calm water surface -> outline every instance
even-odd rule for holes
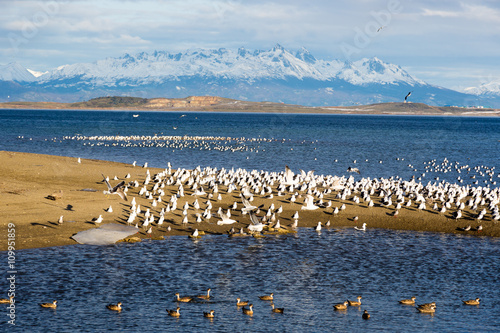
[[[285,331],[289,332],[320,331],[389,331],[494,332],[500,327],[500,292],[498,240],[453,235],[375,230],[359,232],[352,229],[324,230],[319,234],[313,230],[303,229],[295,235],[262,238],[228,238],[224,236],[207,236],[197,241],[182,237],[171,237],[165,240],[102,247],[81,245],[18,251],[17,328],[21,331],[184,331]],[[209,302],[181,303],[181,318],[177,319],[168,316],[165,309],[175,309],[174,294],[197,295],[205,293],[207,287],[212,289],[213,300]],[[435,301],[438,307],[435,315],[419,314],[413,306],[398,305],[398,300],[416,295],[418,304]],[[363,296],[361,309],[351,307],[345,312],[334,312],[332,305],[353,298]],[[245,316],[234,304],[237,297],[254,302],[254,317]],[[269,302],[259,300],[258,296],[274,291],[276,307],[285,307],[285,314],[272,314]],[[39,308],[37,302],[59,300],[58,310]],[[105,304],[123,302],[124,310],[119,314],[106,309]],[[464,306],[461,299],[482,298],[481,306]],[[203,313],[213,309],[217,315],[213,321],[203,317]],[[361,320],[364,308],[373,316],[369,321]]]
[[[455,182],[460,175],[465,184],[477,181],[480,186],[494,185],[490,180],[472,169],[477,166],[500,169],[500,117],[385,116],[280,114],[173,112],[62,111],[0,110],[0,149],[117,161],[127,163],[135,161],[141,165],[146,162],[151,166],[164,168],[169,161],[174,168],[216,167],[221,168],[243,168],[249,170],[283,171],[286,163],[296,172],[300,169],[315,170],[317,174],[348,175],[346,170],[350,166],[359,167],[362,177],[384,177],[399,176],[406,180],[413,176],[425,183],[438,179]],[[176,145],[164,147],[165,141],[149,141],[139,140],[128,142],[113,140],[73,140],[76,135],[108,137],[155,134],[169,136],[220,136],[246,139],[240,140],[209,142],[209,148],[204,147],[201,142],[186,141],[187,147]],[[439,166],[446,158],[453,165],[470,166],[472,171],[467,174],[425,168],[434,159]],[[222,147],[230,150],[213,149]],[[141,115],[134,119],[133,114]],[[255,141],[264,138],[268,141]],[[474,174],[476,179],[469,178]]]

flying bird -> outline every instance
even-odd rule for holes
[[[117,194],[123,199],[126,201],[127,201],[126,193],[124,191],[125,186],[125,182],[123,181],[122,181],[113,187],[112,187],[104,175],[102,174],[104,181],[106,184],[108,188],[108,190],[107,191],[103,191],[104,194]]]
[[[248,225],[248,230],[252,232],[260,232],[262,231],[265,224],[263,224],[255,214],[253,211],[249,211],[250,221],[251,219],[251,224]]]
[[[360,174],[360,172],[358,168],[352,167],[348,167],[347,172],[351,172],[349,173],[355,172],[359,174]]]
[[[404,102],[406,103],[408,98],[412,93],[412,91],[408,92],[408,93],[405,97]]]
[[[301,207],[301,210],[315,210],[319,208],[319,207],[314,204],[314,198],[312,195],[308,194],[307,194],[304,200],[304,206]]]
[[[224,213],[221,211],[217,213],[221,219],[217,223],[217,225],[223,225],[236,223],[237,221],[233,219],[230,219],[230,212],[226,213]]]

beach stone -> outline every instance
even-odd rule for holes
[[[141,238],[134,236],[130,237],[128,237],[124,239],[118,241],[118,242],[135,243],[143,241],[141,239]]]
[[[57,190],[59,191],[56,191],[51,194],[47,195],[47,199],[55,201],[55,200],[62,199],[63,195],[63,191],[61,190]]]

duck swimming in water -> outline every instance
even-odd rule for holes
[[[284,308],[275,308],[275,307],[274,303],[271,303],[272,311],[274,313],[284,313]]]
[[[404,299],[399,301],[400,304],[411,305],[415,304],[416,297],[414,296],[409,299]]]
[[[208,311],[210,312],[204,312],[204,317],[209,318],[213,318],[215,317],[214,312],[216,311],[212,310]]]
[[[53,308],[53,309],[57,308],[57,300],[55,300],[51,303],[40,303],[39,305],[44,308]]]
[[[343,303],[336,304],[333,306],[335,311],[336,309],[337,311],[341,310],[345,310],[347,309],[348,301],[346,301]]]
[[[116,303],[118,304],[110,304],[106,306],[106,308],[114,311],[121,311],[122,309],[121,305],[123,304],[120,302]]]
[[[248,308],[242,308],[242,312],[247,315],[253,315],[253,306],[251,303]]]
[[[370,319],[370,315],[367,310],[364,310],[363,315],[362,313],[362,318],[366,320],[369,319]]]
[[[272,301],[273,299],[273,293],[268,294],[270,295],[259,296],[259,299],[266,301]]]
[[[176,310],[171,310],[167,309],[166,311],[168,312],[169,316],[176,317],[180,317],[180,307],[177,307]]]
[[[209,300],[211,296],[210,297],[210,293],[211,289],[209,289],[211,288],[207,289],[207,294],[205,295],[198,295],[197,297],[201,299],[208,300]]]
[[[182,297],[181,298],[179,293],[176,293],[175,296],[177,297],[176,301],[179,302],[188,302],[192,301],[192,297],[186,297],[188,296]]]
[[[8,299],[0,299],[0,304],[4,304],[11,303],[14,298],[14,296],[10,296],[10,298]]]
[[[362,297],[360,296],[358,296],[357,299],[357,301],[353,301],[347,300],[350,307],[351,306],[359,306],[361,305],[361,301]]]
[[[461,301],[466,305],[479,305],[480,303],[480,298],[476,298],[476,299],[467,300],[465,301]]]
[[[418,312],[423,313],[431,313],[431,314],[435,313],[436,306],[434,305],[432,305],[428,307],[418,307],[416,308]]]
[[[237,304],[235,304],[239,307],[248,305],[249,301],[241,301],[241,299],[239,298],[237,298]]]

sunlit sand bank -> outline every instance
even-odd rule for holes
[[[184,195],[178,198],[176,211],[166,213],[161,227],[157,225],[161,209],[167,207],[171,198],[178,193],[180,178],[170,185],[164,185],[162,201],[153,206],[153,201],[159,198],[161,192],[153,192],[154,175],[167,170],[98,160],[84,159],[79,163],[77,158],[0,151],[0,170],[2,177],[0,184],[1,203],[0,208],[2,240],[0,250],[7,250],[8,229],[15,229],[15,248],[20,249],[77,244],[71,237],[82,230],[99,227],[95,220],[102,214],[102,225],[108,223],[127,224],[133,197],[141,209],[131,226],[139,225],[135,237],[157,239],[172,235],[190,235],[197,229],[207,234],[227,234],[233,228],[239,233],[241,229],[248,234],[247,226],[251,223],[249,214],[242,214],[241,185],[235,183],[236,189],[228,194],[228,185],[218,184],[218,192],[211,196],[210,179],[215,179],[201,172],[197,175],[207,194],[195,196],[187,178],[183,181]],[[275,211],[282,205],[282,212],[274,212],[276,220],[268,223],[272,228],[279,219],[281,229],[264,232],[270,234],[293,232],[294,214],[298,212],[298,227],[315,227],[321,221],[323,227],[341,231],[347,228],[361,227],[363,223],[367,223],[367,232],[374,228],[454,233],[472,236],[500,237],[500,225],[494,218],[486,203],[474,210],[466,205],[459,220],[453,215],[458,209],[453,207],[442,213],[433,209],[434,202],[441,208],[443,203],[431,197],[425,197],[426,208],[420,210],[415,200],[408,208],[404,203],[395,217],[395,206],[381,207],[381,198],[376,191],[371,196],[374,206],[370,207],[355,190],[343,200],[337,197],[339,191],[318,185],[316,190],[323,193],[322,201],[326,206],[330,201],[332,206],[313,210],[301,210],[307,193],[295,188],[292,193],[287,190],[278,193],[279,182],[275,181],[271,187],[272,193],[253,193],[252,205],[261,207],[257,215],[263,217],[274,202]],[[123,200],[117,195],[106,195],[102,192],[107,189],[101,174],[109,177],[112,187],[123,180],[128,184],[128,201]],[[236,201],[237,209],[231,209],[231,219],[238,221],[230,225],[218,225],[219,217],[217,213],[220,206],[225,213]],[[143,229],[144,213],[148,208],[153,215],[155,221]],[[201,222],[197,222],[197,216],[202,214],[210,200],[212,206],[210,219],[201,218]],[[183,223],[183,208],[186,202],[190,205],[187,211],[187,223]],[[138,193],[145,186],[154,199]],[[169,175],[167,171],[164,178],[172,177],[177,168],[173,166]],[[334,208],[340,208],[344,203],[347,208],[334,215]],[[478,221],[477,216],[483,208],[488,212]],[[144,184],[148,171],[151,177],[149,184]],[[294,203],[289,200],[294,193],[298,194]],[[458,230],[470,224],[471,231]],[[361,198],[359,204],[353,201],[354,196]],[[201,208],[192,207],[196,199]],[[472,231],[481,225],[483,230]],[[63,223],[59,223],[59,217],[63,215]],[[465,203],[469,196],[460,200]],[[111,205],[113,212],[106,211]],[[132,185],[136,180],[139,186]],[[315,201],[321,199],[315,196]]]

